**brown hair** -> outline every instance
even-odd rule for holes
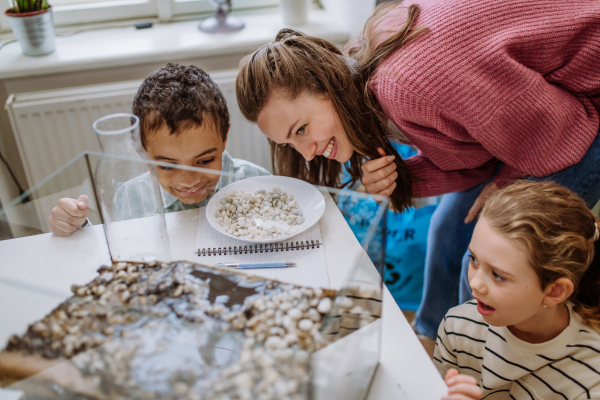
[[[143,148],[146,148],[148,136],[166,124],[171,134],[175,134],[191,126],[201,126],[204,119],[209,116],[209,122],[214,124],[225,141],[229,128],[230,118],[226,101],[222,93],[206,72],[199,68],[192,65],[182,65],[175,63],[168,63],[166,66],[153,72],[145,78],[134,98],[132,112],[140,118],[140,131]]]
[[[267,103],[274,89],[281,90],[292,99],[306,92],[316,95],[325,95],[332,103],[339,116],[343,127],[355,151],[350,160],[349,172],[352,179],[342,185],[340,181],[342,166],[339,162],[318,156],[307,162],[299,152],[288,146],[280,146],[270,140],[273,169],[278,174],[297,177],[315,184],[337,187],[356,183],[361,177],[360,165],[368,158],[372,159],[381,157],[377,151],[378,146],[396,157],[397,186],[391,196],[391,203],[396,210],[403,210],[412,204],[412,176],[400,156],[391,144],[387,118],[369,86],[369,81],[378,66],[384,58],[422,31],[412,26],[419,13],[419,7],[415,5],[409,7],[407,21],[403,28],[394,33],[375,48],[372,44],[378,39],[369,40],[371,29],[387,10],[398,5],[394,4],[379,7],[366,25],[364,39],[353,47],[351,54],[354,61],[347,59],[337,47],[325,40],[308,36],[290,29],[283,29],[277,35],[274,41],[261,47],[252,54],[242,59],[236,83],[236,95],[241,112],[248,121],[256,123],[259,114]]]
[[[535,182],[521,181],[510,185],[504,189],[493,194],[486,202],[481,214],[495,231],[518,244],[529,256],[529,262],[538,275],[543,290],[558,278],[565,277],[573,282],[575,289],[569,300],[574,304],[574,310],[581,315],[582,319],[596,329],[600,331],[600,240],[594,240],[598,220],[592,213],[581,198],[567,189],[553,182]]]

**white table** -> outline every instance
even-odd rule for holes
[[[111,263],[102,226],[93,226],[76,231],[69,239],[46,234],[10,240],[0,241],[0,340],[0,347],[4,346],[10,334],[24,332],[30,323],[44,316],[61,302],[71,295],[70,284],[84,284],[96,276],[96,270],[100,265]],[[412,399],[416,400],[439,399],[446,394],[445,384],[386,287],[383,302],[383,324],[381,362],[374,380],[368,399]],[[364,252],[339,210],[329,195],[325,194],[326,210],[319,223],[324,243],[325,256],[331,287],[335,289],[341,286],[350,263],[361,258],[373,268],[369,259],[363,256]],[[198,209],[166,214],[173,257],[177,260],[197,261],[194,252],[198,217]],[[0,389],[0,399],[4,398]]]

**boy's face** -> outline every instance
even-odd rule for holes
[[[220,178],[219,172],[222,168],[222,154],[225,149],[226,144],[214,124],[207,121],[201,126],[191,124],[179,130],[178,134],[170,134],[169,129],[166,124],[156,131],[151,133],[147,136],[147,143],[146,150],[153,160],[188,166],[198,167],[215,170],[217,174],[210,174],[193,171],[181,170],[158,166],[158,176],[161,186],[168,192],[186,204],[198,203],[205,199],[215,186]]]

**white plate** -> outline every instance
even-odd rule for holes
[[[314,186],[301,180],[293,178],[280,176],[259,176],[235,182],[219,190],[209,201],[206,207],[206,213],[208,221],[214,229],[227,236],[247,242],[254,243],[274,243],[284,241],[297,235],[308,229],[318,221],[324,213],[325,205],[325,201],[323,195]],[[271,191],[276,187],[280,187],[282,191],[294,196],[294,199],[300,207],[302,215],[306,220],[300,225],[289,226],[286,222],[263,221],[262,219],[256,219],[257,224],[266,228],[273,226],[279,227],[290,234],[273,239],[251,239],[234,236],[224,231],[222,226],[215,222],[215,218],[216,208],[217,204],[225,195],[234,191],[239,191],[243,190],[247,193],[253,193],[262,189],[267,191]]]

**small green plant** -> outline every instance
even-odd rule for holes
[[[50,6],[46,0],[12,0],[13,6],[12,13],[25,13],[29,12],[40,11],[48,9]]]

